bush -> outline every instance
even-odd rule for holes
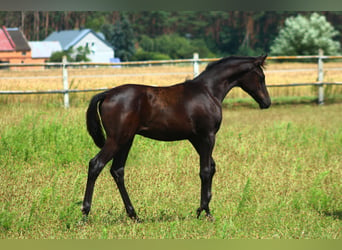
[[[72,62],[73,60],[73,58],[65,51],[57,51],[59,52],[54,52],[51,56],[49,60],[51,62],[62,62],[64,56],[66,56],[68,62]]]
[[[193,53],[195,52],[192,48],[189,40],[185,38],[175,34],[170,34],[172,35],[164,35],[160,36],[155,39],[155,51],[158,52],[169,55],[172,59],[174,59],[191,58]]]
[[[201,57],[216,57],[208,48],[203,40],[199,39],[191,40],[181,36],[177,34],[171,34],[169,35],[162,35],[155,38],[151,38],[145,35],[142,35],[139,41],[139,46],[142,50],[137,51],[135,57],[143,57],[154,58],[156,57],[166,59],[184,59],[192,58],[194,52],[199,53]],[[147,52],[151,54],[144,54]],[[140,60],[146,60],[145,58]],[[155,59],[158,60],[163,60],[161,59]],[[167,56],[168,58],[164,57]]]
[[[332,40],[338,33],[331,24],[327,21],[325,17],[313,12],[309,18],[299,15],[296,17],[290,17],[285,20],[285,27],[280,30],[279,34],[274,41],[271,47],[271,54],[278,55],[316,55],[319,49],[323,49],[324,53],[327,55],[337,54],[340,49],[340,42]]]
[[[62,62],[64,56],[66,56],[68,62],[73,62],[90,61],[90,59],[86,56],[90,54],[90,52],[89,48],[80,46],[81,47],[76,48],[76,53],[73,48],[71,48],[66,51],[62,51],[54,52],[51,56],[49,61],[52,62]]]
[[[136,61],[154,60],[169,60],[171,59],[168,55],[157,52],[151,52],[145,51],[141,49],[139,49],[131,59],[131,60]]]

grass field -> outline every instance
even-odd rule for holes
[[[96,185],[92,210],[88,219],[84,220],[80,211],[87,175],[87,163],[98,151],[85,129],[85,114],[86,106],[84,102],[67,110],[52,105],[23,102],[15,104],[0,104],[0,133],[0,238],[5,239],[161,239],[171,238],[176,239],[253,239],[257,238],[278,239],[342,239],[342,215],[342,127],[341,104],[320,106],[312,105],[295,105],[275,106],[263,111],[253,107],[246,108],[242,107],[225,109],[222,127],[218,134],[214,155],[217,165],[217,172],[214,177],[211,207],[215,221],[211,222],[202,217],[197,220],[195,212],[199,204],[200,186],[198,156],[188,142],[159,142],[137,136],[126,164],[126,185],[132,201],[142,222],[134,223],[126,215],[120,196],[107,167],[99,177]]]

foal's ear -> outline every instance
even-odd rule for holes
[[[254,63],[256,66],[264,66],[265,61],[267,56],[267,55],[268,54],[257,57]]]

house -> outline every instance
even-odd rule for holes
[[[94,32],[90,29],[82,29],[78,30],[71,30],[57,31],[50,34],[44,41],[56,41],[60,42],[62,49],[65,51],[71,48],[76,49],[79,47],[89,48],[90,54],[86,56],[93,62],[105,63],[109,63],[112,57],[114,59],[114,50],[112,46],[105,40],[103,34]]]
[[[17,63],[15,64],[33,63],[31,55],[31,49],[24,35],[20,29],[16,28],[6,28],[4,25],[0,30],[0,63]]]
[[[59,42],[55,41],[29,41],[28,43],[31,49],[31,53],[32,59],[36,59],[36,60],[40,59],[46,61],[50,59],[51,55],[55,52],[63,51],[62,50],[62,48]]]

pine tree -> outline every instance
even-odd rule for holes
[[[116,57],[119,57],[123,61],[128,61],[132,55],[134,55],[135,51],[134,42],[135,37],[131,26],[129,21],[125,15],[121,15],[120,20],[113,25],[107,24],[103,26],[102,31],[105,35],[107,40],[114,48]]]

